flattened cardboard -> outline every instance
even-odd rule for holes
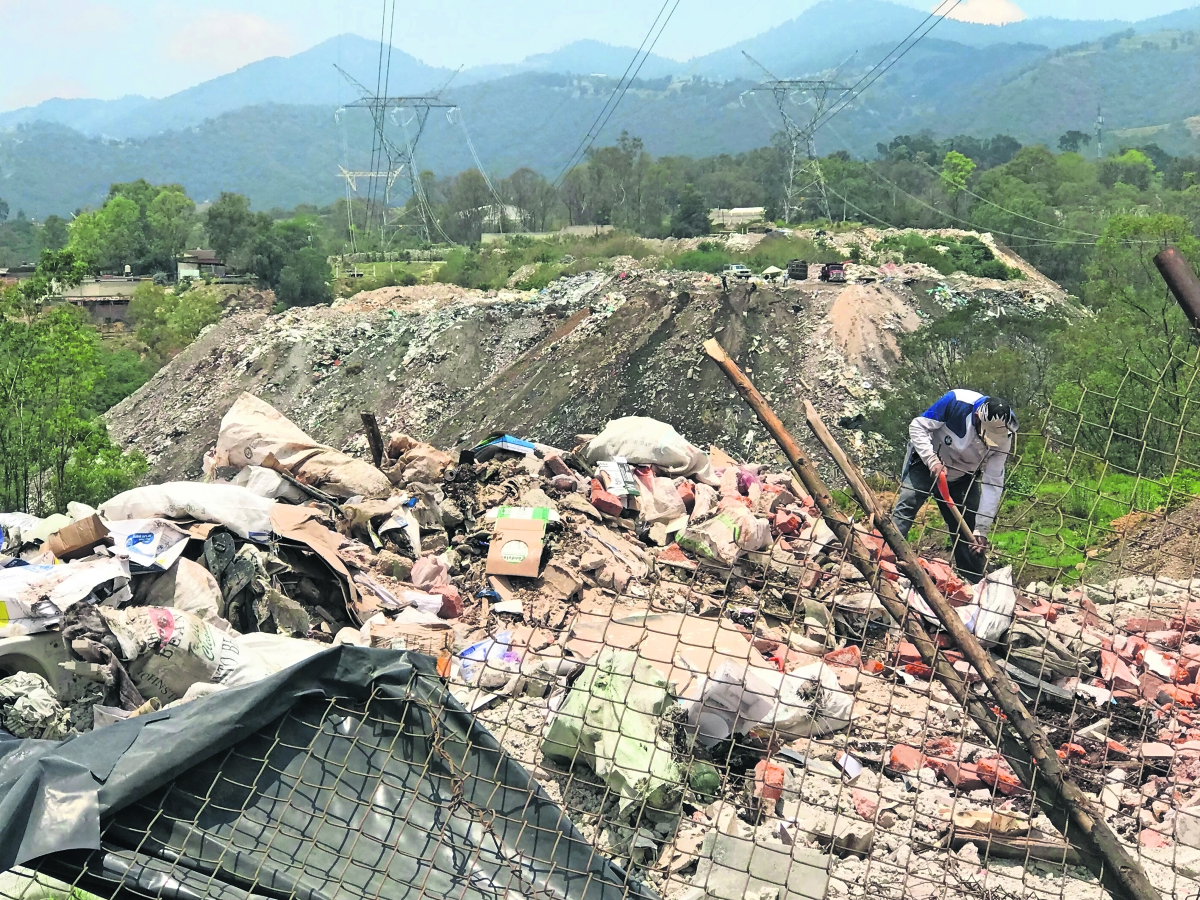
[[[97,514],[64,527],[49,537],[48,547],[55,557],[64,562],[89,556],[96,547],[108,542],[109,530]]]
[[[486,574],[527,577],[538,577],[540,570],[546,525],[545,521],[533,519],[505,519],[497,519],[495,533],[492,539],[485,569]]]

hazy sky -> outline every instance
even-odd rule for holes
[[[109,99],[128,94],[167,95],[266,56],[292,54],[345,31],[378,38],[383,0],[243,0],[239,3],[165,0],[0,0],[0,33],[6,34],[0,54],[0,110],[30,105],[52,97],[95,97]],[[399,4],[394,44],[432,65],[454,66],[514,61],[586,37],[621,45],[638,45],[660,6],[655,0],[412,0]],[[801,13],[812,0],[683,0],[655,52],[684,61],[752,36]],[[1012,0],[1028,17],[1139,19],[1194,5],[1197,0]],[[926,9],[930,0],[903,0]],[[992,0],[972,0],[980,8]]]

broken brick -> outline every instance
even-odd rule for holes
[[[1086,750],[1080,745],[1071,743],[1064,743],[1057,752],[1060,759],[1084,758],[1087,754]]]
[[[589,499],[590,504],[605,516],[620,517],[624,509],[623,503],[619,498],[605,490],[602,483],[593,479]]]
[[[881,661],[873,659],[864,662],[860,669],[867,674],[880,674],[884,671],[885,667]]]
[[[895,650],[896,663],[899,665],[905,665],[921,661],[921,656],[916,646],[908,642],[901,642]]]
[[[1147,632],[1151,632],[1167,630],[1169,626],[1168,622],[1164,620],[1141,617],[1137,618],[1131,618],[1125,623],[1124,630],[1132,634],[1144,634]]]
[[[1155,646],[1171,650],[1176,650],[1180,648],[1183,635],[1181,631],[1175,630],[1163,630],[1146,633],[1145,637],[1148,643]]]
[[[1106,743],[1107,749],[1111,752],[1127,756],[1131,755],[1129,749],[1122,744],[1109,738]]]
[[[676,489],[677,493],[683,502],[686,510],[690,514],[694,509],[696,500],[695,487],[691,481],[685,479],[676,484]]]
[[[556,455],[547,455],[544,461],[547,468],[556,476],[571,476],[572,472],[570,468],[562,458]]]
[[[860,649],[857,645],[851,645],[839,650],[832,651],[824,656],[824,661],[833,666],[839,666],[859,669],[862,665],[862,661]]]
[[[875,818],[879,803],[878,796],[859,789],[852,789],[851,794],[852,800],[857,813],[865,820],[873,822]]]
[[[918,662],[909,664],[903,667],[904,672],[911,676],[925,680],[929,680],[932,675],[932,668],[922,662]]]
[[[1156,699],[1159,704],[1172,703],[1190,708],[1197,705],[1197,695],[1191,690],[1181,685],[1166,685],[1159,692]]]
[[[902,774],[916,772],[925,766],[926,760],[924,754],[915,748],[901,743],[893,747],[888,757],[887,768]]]
[[[773,530],[778,534],[794,534],[799,532],[804,524],[801,519],[797,515],[783,511],[775,512],[773,523]]]
[[[998,756],[977,759],[976,767],[980,778],[988,785],[994,787],[1004,794],[1009,795],[1023,790],[1019,780],[1003,758]]]
[[[755,767],[755,796],[766,801],[776,801],[782,798],[786,775],[786,769],[765,759],[759,761]]]

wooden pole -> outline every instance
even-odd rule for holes
[[[1017,686],[997,667],[918,561],[917,556],[888,517],[883,514],[868,485],[814,413],[810,420],[820,426],[818,436],[845,474],[854,493],[897,556],[897,564],[924,599],[986,685],[1007,720],[1004,728],[975,696],[968,693],[953,669],[945,665],[929,640],[913,641],[924,660],[1004,755],[1015,761],[1014,770],[1042,801],[1050,818],[1068,840],[1079,843],[1087,865],[1113,894],[1131,900],[1161,900],[1160,895],[1080,788],[1063,778],[1062,765],[1042,729],[1022,703]],[[790,434],[765,400],[715,339],[704,342],[705,352],[716,362],[780,446],[835,534],[848,549],[851,562],[868,578],[886,608],[911,637],[920,628],[891,584],[880,573],[853,528],[834,504],[829,491],[810,458]],[[947,669],[956,677],[949,680]]]

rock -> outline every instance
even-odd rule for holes
[[[409,582],[414,561],[401,556],[389,550],[381,550],[373,561],[373,568],[378,572],[399,581]]]
[[[578,574],[572,567],[553,559],[545,568],[542,575],[537,584],[538,590],[547,598],[563,602],[571,600],[581,588],[583,583]]]

